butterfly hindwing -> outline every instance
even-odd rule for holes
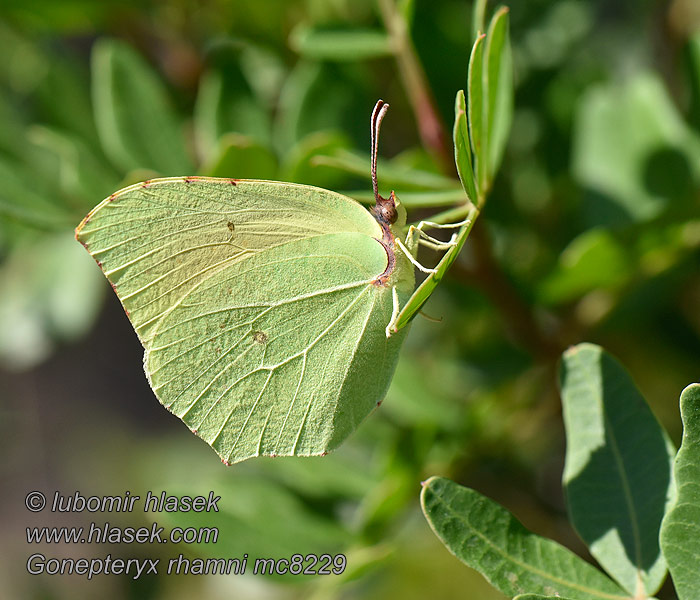
[[[383,335],[382,325],[391,317],[391,293],[372,282],[387,264],[384,249],[372,238],[358,233],[340,233],[299,240],[272,249],[221,270],[202,283],[169,312],[154,335],[145,363],[151,384],[161,401],[230,463],[255,455],[319,455],[334,448],[372,409],[386,391],[400,343]],[[350,385],[354,372],[363,374]]]

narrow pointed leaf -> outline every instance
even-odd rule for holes
[[[492,19],[487,37],[485,56],[487,76],[487,104],[486,113],[488,120],[488,149],[487,168],[489,185],[492,181],[501,161],[510,129],[513,111],[513,83],[511,50],[509,39],[509,22],[508,11],[507,7],[501,7]]]
[[[275,102],[276,108],[273,140],[279,155],[284,156],[309,134],[325,130],[335,130],[348,131],[357,125],[353,117],[357,107],[366,103],[363,87],[354,70],[335,63],[301,59],[286,77]]]
[[[700,597],[700,579],[698,575],[698,566],[700,562],[700,384],[692,384],[683,391],[680,401],[681,414],[684,427],[682,443],[674,464],[674,475],[677,488],[677,498],[676,503],[664,519],[661,532],[661,543],[678,596],[680,600],[694,600]]]
[[[339,29],[299,26],[293,31],[290,38],[290,44],[294,50],[303,56],[317,60],[324,60],[344,62],[364,60],[391,55],[393,51],[389,36],[384,31],[367,29]]]
[[[475,0],[473,5],[472,20],[472,39],[476,40],[480,34],[485,30],[485,13],[487,2],[487,0]]]
[[[427,188],[433,190],[452,190],[459,189],[459,184],[453,179],[429,171],[397,165],[392,161],[382,160],[379,166],[380,186],[387,189],[403,187],[414,189],[421,188]],[[316,164],[335,167],[350,173],[362,176],[369,177],[370,172],[368,168],[369,161],[366,156],[340,149],[331,156],[318,155],[315,160]]]
[[[93,202],[95,197],[103,197],[119,183],[119,176],[106,162],[104,156],[96,152],[86,144],[77,136],[69,134],[58,129],[34,125],[29,134],[31,141],[44,148],[56,156],[59,162],[59,181],[53,183],[72,203],[71,208],[78,208],[81,213]]]
[[[464,211],[464,203],[466,199],[464,191],[461,189],[422,192],[412,191],[401,191],[399,195],[402,205],[408,209],[425,208],[430,208],[453,207],[457,204],[462,204],[462,206],[457,208],[461,215]],[[342,191],[342,193],[368,206],[374,204],[375,199],[372,191],[362,190]],[[454,219],[440,222],[454,222]],[[435,220],[431,216],[431,221]]]
[[[487,141],[484,132],[484,97],[483,74],[483,49],[485,36],[482,35],[475,40],[470,59],[468,73],[468,116],[470,137],[474,161],[474,169],[477,181],[477,189],[482,191],[486,188],[487,162]]]
[[[466,102],[463,90],[459,90],[456,97],[455,104],[455,120],[453,134],[456,167],[461,181],[465,191],[468,197],[473,203],[477,203],[477,197],[476,184],[473,170],[466,109]]]
[[[91,147],[98,145],[97,132],[93,121],[89,116],[91,112],[90,90],[82,62],[69,57],[63,57],[60,52],[48,62],[48,68],[36,91],[37,99],[44,114],[42,122],[50,123],[55,127],[74,134],[85,142]]]
[[[198,153],[204,162],[211,161],[218,151],[221,138],[226,134],[231,133],[245,134],[254,138],[260,142],[268,142],[270,138],[270,120],[259,100],[255,98],[246,79],[243,74],[237,60],[227,60],[220,68],[211,69],[202,76],[194,111],[194,127]]]
[[[562,399],[567,439],[567,453],[563,478],[572,522],[596,559],[630,594],[639,594],[640,587],[650,596],[658,589],[666,576],[666,565],[659,547],[658,536],[662,519],[672,493],[671,464],[674,451],[667,437],[624,368],[601,348],[591,344],[580,344],[564,353],[562,369]]]
[[[19,221],[34,228],[49,230],[59,230],[70,224],[73,217],[70,210],[60,203],[45,190],[36,184],[36,175],[27,171],[24,165],[16,161],[0,156],[0,180],[3,184],[0,188],[0,217]]]
[[[461,486],[445,478],[432,477],[424,484],[421,497],[423,511],[434,532],[454,555],[466,564],[480,572],[493,586],[506,595],[512,596],[529,592],[558,597],[567,597],[578,600],[625,600],[629,596],[601,572],[558,543],[536,535],[529,531],[504,508],[473,490]]]
[[[179,175],[193,172],[194,168],[187,154],[181,125],[170,104],[164,87],[156,75],[136,52],[126,44],[110,40],[100,40],[95,45],[92,57],[93,103],[97,128],[105,152],[122,170],[151,169],[165,175]]]
[[[280,171],[281,179],[285,181],[314,185],[331,189],[336,189],[347,180],[346,174],[335,168],[318,164],[316,158],[321,155],[328,156],[340,151],[347,151],[352,145],[348,137],[339,131],[319,131],[308,135],[294,146],[285,156]]]

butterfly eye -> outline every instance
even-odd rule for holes
[[[382,207],[382,213],[385,220],[390,224],[395,223],[397,218],[397,212],[395,206],[391,205],[386,205]]]
[[[371,210],[376,219],[381,222],[390,225],[396,222],[398,216],[395,204],[393,191],[392,194],[388,200],[380,196],[377,197],[377,203]]]

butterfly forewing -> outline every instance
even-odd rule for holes
[[[268,182],[199,178],[153,180],[127,188],[107,199],[88,215],[78,229],[78,238],[98,262],[113,285],[140,339],[146,346],[161,317],[195,286],[218,271],[268,248],[331,231],[353,231],[377,237],[381,229],[364,208],[342,195],[308,186]]]

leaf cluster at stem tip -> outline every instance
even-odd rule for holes
[[[599,346],[583,343],[564,352],[561,370],[561,392],[567,440],[566,462],[563,477],[571,522],[602,570],[588,563],[557,543],[530,532],[504,508],[475,491],[438,476],[425,481],[421,494],[422,509],[434,532],[455,556],[482,574],[499,591],[518,600],[565,598],[572,600],[644,600],[652,597],[660,588],[670,570],[679,600],[694,600],[700,597],[700,581],[696,574],[700,550],[700,384],[692,384],[683,391],[680,402],[684,429],[683,440],[678,454],[624,367]]]

